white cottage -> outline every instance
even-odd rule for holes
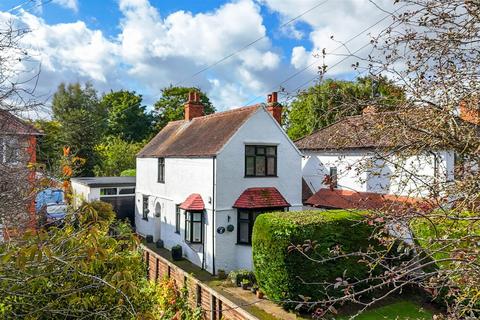
[[[169,122],[139,153],[137,158],[136,205],[136,231],[143,236],[152,235],[155,241],[162,239],[167,250],[181,244],[184,257],[213,274],[220,269],[227,271],[243,268],[252,269],[251,239],[253,225],[257,216],[263,212],[283,210],[298,210],[302,209],[301,192],[301,154],[281,127],[282,106],[277,103],[277,93],[269,95],[268,104],[259,104],[205,116],[197,93],[191,93],[185,107],[185,120]]]
[[[413,142],[423,138],[422,134],[414,129],[405,131],[394,125],[395,121],[410,121],[413,128],[421,128],[425,114],[424,110],[415,115],[405,115],[395,112],[378,112],[373,108],[367,107],[361,115],[347,117],[327,127],[321,129],[294,142],[304,155],[302,165],[304,200],[307,204],[325,208],[359,208],[372,209],[382,205],[383,200],[407,202],[420,198],[436,196],[432,185],[448,183],[454,179],[454,152],[440,149],[420,153],[410,152],[408,148]]]

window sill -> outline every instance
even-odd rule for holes
[[[243,246],[247,246],[251,247],[253,245],[250,243],[236,243],[236,245]]]
[[[157,181],[157,183],[164,184],[165,184],[165,181]]]
[[[142,220],[147,221],[148,221],[148,218],[142,217]]]
[[[274,175],[276,176],[244,176],[244,178],[278,178],[278,175]]]
[[[180,235],[180,232],[178,231],[179,232],[175,231],[174,233]]]

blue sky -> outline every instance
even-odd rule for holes
[[[32,30],[24,40],[34,60],[42,69],[37,93],[47,99],[53,93],[60,82],[91,81],[100,92],[122,89],[134,90],[143,95],[145,103],[150,105],[159,97],[161,88],[173,84],[199,87],[206,92],[219,111],[253,102],[263,101],[268,92],[284,87],[287,93],[294,94],[297,89],[303,89],[314,83],[317,67],[324,63],[334,67],[326,74],[330,77],[351,79],[355,76],[350,67],[355,58],[340,62],[349,51],[354,51],[369,41],[369,33],[375,34],[387,26],[388,21],[373,25],[386,15],[369,0],[234,0],[230,1],[196,0],[40,0],[1,0],[0,5],[0,24],[11,20]],[[259,38],[262,40],[194,77],[192,75]],[[389,0],[375,0],[375,4],[387,9],[391,7]],[[284,23],[306,11],[310,11],[282,28]],[[324,59],[317,54],[324,48],[331,53]],[[350,40],[354,35],[358,36],[341,47],[340,43]],[[367,54],[365,49],[358,54]]]

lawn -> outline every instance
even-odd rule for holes
[[[355,320],[372,320],[376,319],[395,320],[431,320],[433,315],[430,311],[423,308],[417,304],[413,302],[409,301],[400,301],[384,306],[380,307],[370,310],[364,312],[355,318]],[[349,319],[350,316],[341,316],[334,319],[340,320],[344,320]]]

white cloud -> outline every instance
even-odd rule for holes
[[[329,67],[338,64],[328,72],[332,76],[351,71],[351,64],[356,58],[350,58],[341,63],[340,62],[345,56],[367,44],[370,39],[368,33],[375,34],[382,30],[391,20],[387,19],[372,27],[375,23],[387,15],[368,0],[347,0],[343,1],[328,1],[297,19],[307,24],[311,29],[309,36],[311,48],[306,50],[305,46],[292,48],[290,63],[298,69],[309,64],[313,64],[309,71],[313,74],[324,61]],[[283,20],[292,19],[318,5],[318,1],[314,0],[297,1],[293,0],[260,0],[271,10],[279,13]],[[391,0],[376,0],[377,5],[390,11],[393,6]],[[320,54],[324,48],[328,54],[323,62]],[[365,57],[368,47],[356,53]],[[352,40],[351,38],[370,26],[371,28]]]
[[[65,8],[73,10],[74,12],[78,12],[78,0],[53,0],[52,2],[61,6]]]

